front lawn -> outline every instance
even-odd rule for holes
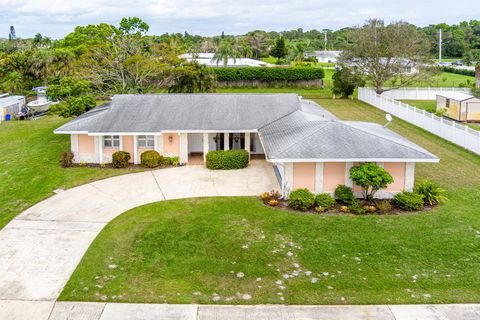
[[[256,198],[213,198],[167,201],[136,208],[118,217],[103,230],[89,249],[60,296],[62,300],[142,302],[241,304],[276,303],[299,304],[356,304],[480,302],[480,205],[477,200],[480,196],[480,157],[398,119],[388,127],[440,156],[440,164],[419,164],[416,169],[417,181],[428,178],[437,182],[447,189],[448,202],[429,212],[399,216],[310,215],[267,208]],[[385,124],[384,112],[355,100],[340,100],[320,99],[318,103],[344,120],[370,121]]]
[[[59,166],[59,158],[62,151],[70,149],[70,135],[54,135],[52,131],[69,120],[52,116],[48,116],[37,120],[1,122],[0,128],[0,229],[19,213],[39,201],[53,194],[54,190],[60,188],[68,188],[91,181],[132,171],[130,170],[87,168],[71,168],[65,169]]]

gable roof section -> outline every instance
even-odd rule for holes
[[[353,161],[366,161],[371,160],[387,162],[394,161],[438,162],[438,158],[424,149],[389,130],[379,125],[371,123],[339,121],[335,120],[310,121],[300,112],[296,112],[260,129],[259,133],[269,160],[276,162]]]
[[[458,101],[463,101],[473,99],[475,98],[475,96],[460,92],[444,92],[446,93],[441,93],[436,95],[439,96],[450,99]]]
[[[115,95],[109,107],[97,112],[90,112],[83,117],[77,118],[57,129],[55,133],[83,132],[94,133],[151,133],[171,130],[178,131],[255,131],[261,127],[295,111],[300,109],[300,101],[298,96],[294,94],[152,94],[138,95],[128,94],[126,95]]]

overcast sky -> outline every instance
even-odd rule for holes
[[[150,25],[150,34],[161,34],[167,32],[187,32],[191,34],[216,35],[224,31],[228,34],[240,34],[256,29],[279,31],[300,28],[305,30],[326,28],[337,29],[342,27],[358,25],[368,18],[376,17],[383,18],[387,21],[398,20],[405,20],[420,26],[441,22],[456,23],[463,20],[480,19],[480,0],[343,0],[186,0],[74,0],[0,0],[0,37],[8,37],[9,26],[14,24],[18,37],[31,37],[38,32],[53,38],[60,38],[72,31],[75,26],[105,22],[116,25],[122,17],[138,16]]]

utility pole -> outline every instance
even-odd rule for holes
[[[439,29],[439,63],[443,62],[442,61],[442,39],[443,41],[442,36],[442,29]]]

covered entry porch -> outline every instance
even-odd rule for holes
[[[225,150],[246,149],[255,158],[264,158],[264,151],[257,132],[209,132],[207,133],[191,132],[186,134],[186,148],[185,162],[189,165],[203,165],[206,159],[206,155],[209,151],[220,150]]]

